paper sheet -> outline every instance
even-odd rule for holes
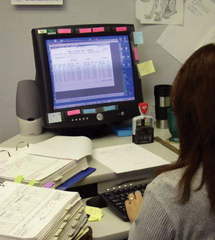
[[[184,1],[182,0],[168,0],[170,1],[162,0],[136,0],[136,18],[139,19],[141,24],[178,24],[182,25],[183,21],[183,9]]]
[[[68,165],[69,168],[71,162],[70,162],[64,159],[57,159],[31,155],[25,154],[23,151],[18,154],[16,154],[8,158],[0,159],[0,178],[4,178],[12,180],[16,178],[19,175],[23,175],[26,181],[31,181],[29,180],[35,179],[38,181],[40,181],[55,173]]]
[[[11,0],[11,4],[14,5],[63,5],[63,0]]]
[[[31,154],[57,158],[66,159],[78,160],[88,155],[92,155],[93,151],[92,142],[89,138],[85,137],[76,137],[60,136],[56,136],[52,138],[34,145],[32,145],[28,148],[27,148],[25,152]]]
[[[50,222],[54,223],[54,220],[59,213],[63,214],[65,209],[68,204],[74,204],[80,199],[79,195],[75,192],[69,192],[54,190],[40,188],[26,185],[22,184],[18,184],[10,182],[5,182],[4,187],[0,187],[0,223],[1,221],[0,229],[0,238],[3,235],[10,235],[14,239],[18,236],[21,238],[27,238],[32,239],[36,236],[44,229],[45,229]]]
[[[131,143],[132,144],[127,144],[108,147],[103,148],[95,149],[94,150],[93,158],[100,162],[104,165],[108,167],[112,170],[117,174],[127,172],[138,170],[155,167],[164,165],[169,164],[169,162],[156,155],[141,147],[135,144]]]
[[[215,19],[215,1],[209,0],[187,0],[185,4],[185,11],[184,22],[183,26],[177,26],[169,25],[162,34],[160,38],[158,39],[157,43],[175,58],[183,64],[192,53],[200,47],[207,43],[214,41],[215,31],[214,25]]]

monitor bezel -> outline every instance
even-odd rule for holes
[[[100,25],[84,25],[66,26],[62,26],[43,28],[47,30],[50,29],[69,28],[74,32],[67,34],[39,34],[39,30],[44,29],[42,28],[32,29],[32,34],[34,50],[35,61],[36,69],[36,81],[38,85],[39,89],[43,126],[46,128],[61,128],[76,127],[64,122],[68,120],[65,112],[72,110],[77,109],[77,107],[66,108],[60,109],[54,109],[52,85],[49,66],[48,55],[46,47],[46,39],[66,38],[87,37],[91,36],[114,36],[127,35],[129,39],[129,42],[131,54],[131,58],[133,73],[133,78],[135,95],[135,99],[130,101],[112,102],[111,105],[118,105],[120,109],[119,110],[120,112],[129,112],[124,116],[120,116],[115,122],[120,122],[126,120],[135,116],[139,114],[138,107],[138,103],[143,101],[141,81],[139,77],[136,64],[138,63],[138,60],[135,60],[134,51],[134,47],[136,47],[133,37],[134,27],[132,24],[104,24]],[[47,113],[53,113],[56,112],[62,112],[62,121],[65,123],[55,123],[49,124],[47,117]],[[91,28],[96,27],[100,28],[101,26],[109,30],[102,32],[90,33],[77,33],[77,29],[86,28]],[[100,106],[96,104],[97,105],[89,105],[85,107],[82,106],[78,108],[84,109],[87,108],[97,108]],[[122,27],[126,26],[127,31],[113,31],[118,27]],[[98,124],[109,124],[113,123],[113,120],[107,121],[95,123]],[[102,106],[106,106],[110,105],[110,103],[102,103]],[[87,126],[94,125],[94,123],[87,122]]]

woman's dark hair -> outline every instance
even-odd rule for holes
[[[201,165],[203,169],[202,180],[200,185],[197,190],[201,189],[205,183],[212,212],[215,212],[215,140],[215,44],[210,44],[200,48],[192,55],[190,57],[180,69],[174,81],[171,92],[171,96],[175,114],[177,119],[178,130],[180,141],[180,154],[177,162],[162,169],[160,173],[171,170],[181,168],[185,169],[184,173],[179,183],[179,189],[181,193],[180,203],[184,203],[189,202],[191,190],[191,182],[199,167]]]

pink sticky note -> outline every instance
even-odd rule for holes
[[[104,27],[96,27],[98,28],[93,28],[93,32],[104,32],[105,31]]]
[[[134,56],[135,60],[137,60],[138,62],[139,58],[137,50],[137,47],[134,47]]]
[[[67,114],[68,116],[80,114],[80,109],[75,110],[67,111]]]
[[[71,33],[71,29],[58,29],[58,34],[60,34]]]
[[[84,29],[79,29],[79,33],[91,33],[92,32],[91,28],[82,28]]]
[[[54,184],[53,182],[47,182],[44,186],[44,188],[50,188],[55,185]]]
[[[127,31],[127,27],[116,27],[116,31],[118,32],[123,31]]]

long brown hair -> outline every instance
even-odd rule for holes
[[[185,170],[179,184],[179,189],[181,193],[180,203],[185,203],[189,201],[191,189],[191,182],[195,174],[201,165],[203,169],[202,179],[197,191],[202,188],[205,183],[211,207],[211,211],[215,213],[215,130],[215,44],[209,44],[198,49],[184,64],[179,71],[174,81],[171,92],[171,96],[175,114],[177,119],[178,130],[180,141],[180,154],[177,162],[160,171],[163,172],[184,167]]]

